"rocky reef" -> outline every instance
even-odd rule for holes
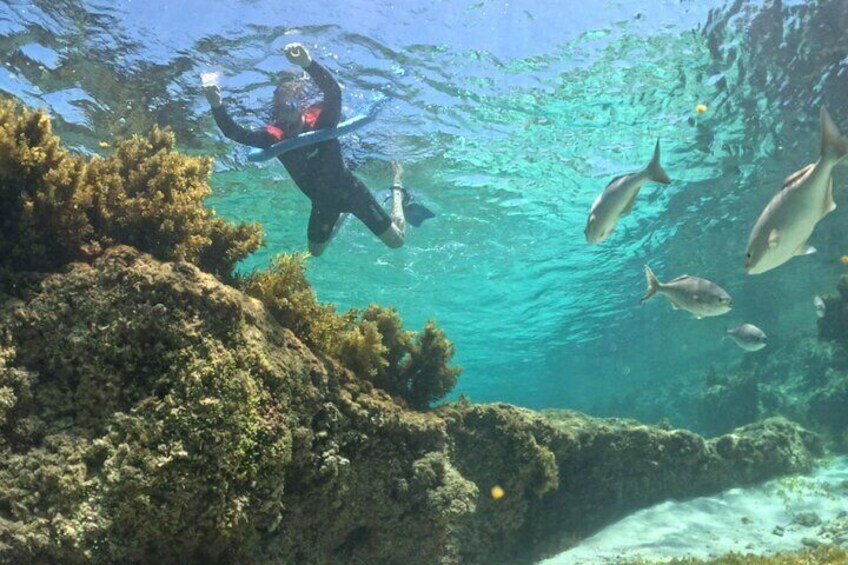
[[[598,527],[637,508],[668,498],[692,496],[808,469],[822,447],[817,437],[789,421],[773,418],[707,441],[692,432],[644,426],[632,421],[594,419],[573,412],[536,413],[506,405],[475,405],[465,401],[430,408],[455,386],[460,370],[451,364],[453,345],[432,322],[419,333],[405,331],[396,312],[376,306],[340,314],[317,301],[303,274],[302,257],[282,256],[268,270],[239,276],[232,267],[262,241],[258,226],[233,226],[202,207],[209,171],[208,162],[176,153],[172,134],[158,130],[120,143],[113,157],[88,160],[62,151],[44,114],[0,105],[0,231],[0,561],[14,563],[202,562],[207,563],[525,563],[565,548]]]
[[[817,335],[800,336],[785,341],[765,355],[749,355],[736,367],[719,371],[712,368],[685,387],[686,394],[655,394],[641,406],[642,415],[677,414],[676,422],[685,422],[701,433],[712,435],[725,433],[739,426],[777,415],[788,417],[817,432],[838,452],[848,450],[848,374],[848,276],[842,276],[837,283],[837,293],[822,297],[825,304],[824,316],[818,320]]]
[[[848,275],[844,275],[837,280],[836,292],[822,297],[825,307],[816,325],[784,340],[762,353],[748,354],[735,366],[700,368],[672,383],[659,383],[648,395],[634,394],[616,400],[598,410],[623,414],[645,421],[658,421],[669,416],[676,425],[682,425],[708,436],[716,436],[747,424],[778,415],[788,418],[819,434],[832,449],[839,452],[848,452],[848,316]]]
[[[456,563],[527,562],[545,548],[550,552],[631,510],[672,496],[691,496],[784,473],[806,470],[820,449],[816,437],[785,421],[771,420],[709,442],[687,431],[651,428],[631,422],[597,420],[575,413],[538,414],[506,405],[451,404],[432,412],[414,412],[330,358],[320,359],[275,319],[263,304],[185,262],[161,262],[124,245],[111,248],[91,264],[76,263],[31,287],[26,299],[6,298],[3,317],[3,420],[0,507],[0,559],[21,562],[207,561],[218,562],[363,563],[367,562]],[[489,489],[497,484],[505,495],[494,500]]]

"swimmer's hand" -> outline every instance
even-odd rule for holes
[[[308,67],[312,62],[311,56],[306,48],[301,43],[291,43],[285,46],[284,51],[287,57],[290,62],[304,68]]]
[[[203,88],[206,97],[209,103],[212,108],[217,108],[222,106],[222,98],[221,94],[220,89],[217,85],[211,85]]]

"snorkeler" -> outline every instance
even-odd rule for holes
[[[400,169],[396,167],[392,193],[391,215],[386,213],[367,187],[347,168],[343,160],[338,139],[330,139],[284,153],[278,157],[299,189],[311,200],[312,206],[307,232],[309,251],[313,256],[320,256],[349,213],[357,217],[390,248],[398,248],[404,244],[405,222],[403,207],[403,193],[400,181]],[[302,132],[335,127],[341,118],[341,90],[339,84],[325,68],[312,59],[307,49],[299,43],[292,43],[283,48],[288,60],[304,69],[315,82],[323,94],[323,100],[306,108],[301,112],[286,83],[280,84],[273,94],[271,123],[264,128],[253,130],[236,125],[223,106],[220,90],[216,84],[204,85],[204,92],[211,106],[216,123],[226,137],[242,144],[264,149],[284,139],[296,136]]]

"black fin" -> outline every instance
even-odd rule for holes
[[[434,213],[423,205],[414,202],[408,205],[404,205],[404,215],[407,222],[415,227],[420,227],[424,220],[436,217]]]

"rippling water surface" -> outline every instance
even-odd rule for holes
[[[249,165],[245,150],[219,136],[199,89],[199,72],[220,71],[224,94],[240,122],[259,126],[280,71],[292,70],[281,51],[286,42],[302,41],[340,80],[348,116],[381,90],[395,97],[376,123],[343,141],[351,164],[375,192],[390,185],[390,159],[403,160],[406,184],[439,215],[419,228],[408,228],[407,245],[399,251],[387,250],[356,220],[348,223],[323,257],[309,261],[309,275],[321,299],[345,308],[375,302],[396,306],[412,329],[434,317],[456,343],[457,361],[466,368],[458,390],[478,401],[502,400],[537,407],[570,407],[605,413],[614,401],[626,413],[626,395],[707,367],[739,362],[741,351],[719,340],[726,326],[748,321],[763,327],[775,345],[815,331],[814,294],[832,290],[848,248],[844,164],[835,173],[837,212],[821,223],[811,243],[820,251],[759,277],[747,277],[742,270],[745,243],[756,216],[787,174],[816,159],[818,151],[818,107],[826,103],[843,132],[848,133],[848,6],[841,0],[801,2],[698,0],[589,0],[570,7],[546,1],[499,2],[454,0],[283,3],[269,0],[209,1],[21,2],[0,2],[0,90],[31,105],[48,107],[65,142],[83,152],[105,152],[116,137],[143,131],[156,123],[173,127],[184,150],[217,157],[210,205],[231,219],[261,221],[267,233],[267,246],[243,267],[263,266],[274,253],[304,250],[309,205],[278,163]],[[589,247],[582,234],[590,204],[612,177],[645,166],[657,137],[663,141],[663,163],[674,182],[667,188],[649,184],[607,243]],[[640,307],[646,262],[665,280],[687,272],[717,281],[731,292],[737,305],[733,314],[697,321],[656,299]]]

